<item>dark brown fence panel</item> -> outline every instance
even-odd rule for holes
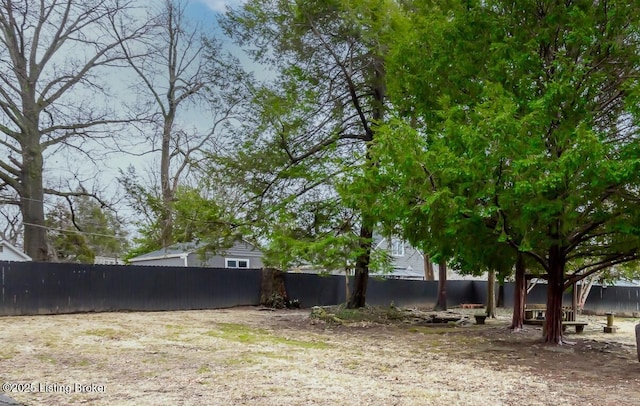
[[[613,287],[593,286],[585,304],[585,309],[599,314],[609,312],[624,314],[635,317],[640,317],[640,287],[625,287],[617,286]]]
[[[297,299],[300,303],[301,307],[324,306],[345,303],[346,293],[345,277],[337,275],[325,275],[294,273],[283,273],[285,287],[290,300]]]
[[[0,315],[53,314],[61,313],[135,310],[146,311],[201,309],[222,308],[243,305],[258,305],[261,271],[256,269],[244,270],[229,269],[99,265],[0,262],[1,291],[0,296]]]
[[[437,297],[438,285],[438,281],[420,281],[389,279],[379,279],[371,278],[367,290],[367,302],[373,305],[388,306],[392,303],[397,306],[422,306],[427,307],[435,305]],[[447,281],[447,306],[457,306],[463,303],[480,303],[482,288],[479,289],[475,286],[479,284],[487,285],[481,282],[456,280],[454,281]]]
[[[65,264],[26,262],[0,262],[0,315],[21,315],[111,311],[147,311],[209,309],[259,304],[261,273],[259,269],[243,270],[232,269]],[[398,306],[432,306],[436,300],[438,281],[383,280],[371,277],[367,291],[367,304],[387,306],[393,303]],[[344,303],[346,299],[344,276],[323,276],[312,274],[286,273],[283,278],[290,299],[298,299],[302,307]],[[609,312],[640,316],[640,287],[604,287],[597,286],[592,289],[584,309],[600,313]],[[447,302],[450,308],[465,303],[486,303],[487,283],[482,281],[447,281]],[[546,303],[546,285],[540,283],[527,295],[527,303]],[[513,307],[513,283],[505,284],[505,307]],[[571,305],[571,292],[564,295],[564,305]]]

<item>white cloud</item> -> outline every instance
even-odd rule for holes
[[[245,2],[245,0],[196,0],[205,5],[214,11],[219,12],[225,12],[227,6],[235,7]]]

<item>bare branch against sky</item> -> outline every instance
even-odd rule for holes
[[[44,201],[47,191],[44,186],[43,175],[48,151],[52,149],[58,151],[74,148],[82,153],[85,142],[118,132],[118,127],[129,120],[118,116],[105,98],[108,86],[103,80],[106,71],[125,67],[126,63],[120,44],[140,41],[150,28],[149,24],[139,18],[131,17],[139,15],[132,2],[116,0],[75,0],[34,2],[29,0],[16,1],[0,0],[0,148],[7,152],[7,158],[0,161],[0,198],[8,199],[16,196],[24,224],[24,249],[34,260],[47,261],[49,257],[44,219]]]

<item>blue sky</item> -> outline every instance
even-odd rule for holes
[[[216,15],[224,12],[224,8],[220,8],[218,2],[199,0],[191,0],[188,4],[185,11],[189,20],[196,21],[206,27],[212,24],[216,24]],[[212,7],[216,5],[216,9]],[[210,3],[212,4],[205,4]]]
[[[205,27],[211,23],[216,24],[216,15],[224,13],[227,7],[236,7],[245,2],[242,0],[190,0],[186,9],[187,15],[191,20],[201,22]]]
[[[230,6],[233,7],[238,5],[244,2],[244,0],[191,0],[195,3],[199,3],[203,5],[209,9],[214,11],[221,12],[225,11],[226,6]]]

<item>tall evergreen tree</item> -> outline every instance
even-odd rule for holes
[[[294,230],[301,227],[313,231],[304,238],[310,245],[332,241],[336,255],[352,257],[355,274],[354,290],[349,302],[350,307],[364,307],[371,256],[371,240],[376,220],[357,206],[349,210],[336,185],[347,181],[363,167],[374,165],[368,149],[374,143],[378,127],[386,115],[386,84],[385,59],[388,49],[385,38],[388,33],[395,2],[384,0],[317,1],[251,0],[235,11],[229,13],[223,23],[230,35],[242,46],[249,47],[256,61],[270,67],[277,77],[273,82],[255,92],[255,119],[246,121],[240,141],[229,149],[234,158],[225,162],[227,174],[243,180],[250,202],[246,209],[251,223],[264,225],[267,239],[282,241],[282,236],[295,235]],[[274,222],[285,227],[269,228]]]
[[[397,200],[386,209],[409,214],[408,222],[417,223],[430,244],[442,250],[457,240],[467,243],[474,230],[493,236],[491,244],[507,244],[536,262],[543,270],[548,282],[546,342],[562,343],[562,293],[574,282],[616,264],[637,260],[640,243],[640,212],[638,186],[640,179],[640,152],[639,131],[640,9],[633,2],[555,1],[502,2],[498,1],[428,2],[411,2],[417,12],[411,22],[411,34],[399,39],[388,68],[392,82],[392,101],[403,107],[409,99],[417,126],[402,118],[379,134],[374,154],[381,164],[370,173],[369,181],[393,186]]]

